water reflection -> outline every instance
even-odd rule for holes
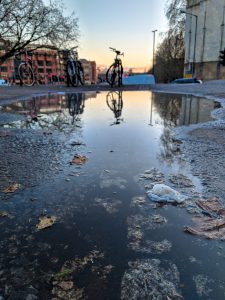
[[[1,127],[6,128],[31,129],[38,129],[45,130],[47,129],[65,131],[63,130],[68,129],[72,125],[79,126],[74,121],[80,121],[80,115],[83,113],[85,105],[85,101],[90,98],[95,98],[97,93],[88,93],[86,94],[78,93],[76,94],[60,94],[34,97],[26,101],[20,101],[4,106],[1,112],[5,113],[6,116],[13,113],[15,117],[13,122],[11,119],[7,123],[7,117],[6,120]],[[22,119],[16,118],[17,114],[23,117]]]
[[[121,117],[123,105],[122,92],[123,91],[118,91],[120,92],[109,92],[106,97],[106,102],[108,107],[113,111],[116,121],[111,124],[112,125],[116,125],[120,124],[123,120]]]
[[[70,116],[72,116],[72,123],[73,125],[76,120],[79,120],[79,116],[84,112],[85,102],[85,94],[81,93],[76,93],[78,94],[69,94],[68,97],[68,108]]]
[[[211,113],[214,108],[218,107],[218,103],[209,100],[204,98],[197,97],[190,95],[181,96],[179,95],[155,94],[153,92],[151,100],[152,101],[150,111],[150,125],[154,125],[153,123],[171,127],[184,125],[188,125],[207,122],[212,120]]]
[[[160,138],[160,151],[159,160],[172,164],[177,157],[177,154],[179,154],[179,146],[174,139],[171,129],[178,126],[195,124],[199,123],[203,123],[212,120],[211,113],[214,109],[218,107],[218,103],[202,98],[189,95],[182,96],[178,95],[156,94],[153,93],[151,98],[150,117],[150,126],[158,125],[162,126],[162,132]]]

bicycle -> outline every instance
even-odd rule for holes
[[[78,86],[79,84],[84,85],[84,70],[80,61],[78,58],[78,53],[76,50],[77,46],[67,50],[67,56],[68,58],[66,67],[67,75],[67,83],[69,86],[69,83],[74,87]]]
[[[121,118],[123,105],[122,92],[120,91],[118,92],[109,92],[106,97],[106,101],[107,105],[113,112],[116,119],[116,121],[111,125],[116,125],[121,124],[119,123],[124,120]],[[116,99],[117,98],[119,99]]]
[[[108,69],[106,73],[106,79],[107,81],[110,85],[112,87],[115,85],[122,86],[122,81],[123,71],[122,60],[118,57],[120,56],[124,56],[124,53],[122,53],[114,48],[109,47],[112,51],[116,53],[116,58],[115,56],[114,62]]]
[[[26,47],[25,49],[22,50],[14,54],[14,57],[19,61],[21,61],[18,67],[18,74],[20,79],[20,83],[25,85],[28,86],[33,86],[35,82],[35,78],[34,73],[32,66],[32,53],[27,51]],[[24,55],[24,60],[21,60],[21,55]]]

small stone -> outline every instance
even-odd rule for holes
[[[38,299],[37,296],[33,295],[34,294],[29,294],[28,296],[27,294],[26,300],[37,300]]]
[[[72,281],[63,281],[59,283],[58,282],[58,286],[64,290],[65,291],[71,290],[73,288],[73,284],[74,285]]]

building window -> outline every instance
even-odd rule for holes
[[[8,70],[9,69],[5,66],[1,66],[0,68],[0,72],[7,72]]]

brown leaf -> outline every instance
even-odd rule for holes
[[[54,216],[50,217],[42,216],[44,217],[39,217],[39,222],[36,226],[38,230],[42,230],[46,228],[50,227],[56,222],[57,218]]]
[[[186,227],[185,226],[184,231],[190,234],[201,236],[208,239],[219,239],[224,241],[225,239],[225,210],[220,202],[215,198],[210,198],[210,199],[203,201],[196,201],[197,206],[202,209],[202,215],[200,215],[193,217],[193,221],[196,225],[195,229],[191,227]]]
[[[81,165],[85,163],[87,163],[85,162],[89,159],[85,156],[82,156],[78,154],[76,154],[71,162],[71,164]]]
[[[10,186],[3,190],[4,193],[13,193],[14,192],[21,187],[21,185],[17,183],[14,183],[10,185]]]
[[[225,216],[225,210],[219,201],[215,198],[211,198],[206,201],[196,201],[196,203],[203,211],[214,212],[221,216]]]

